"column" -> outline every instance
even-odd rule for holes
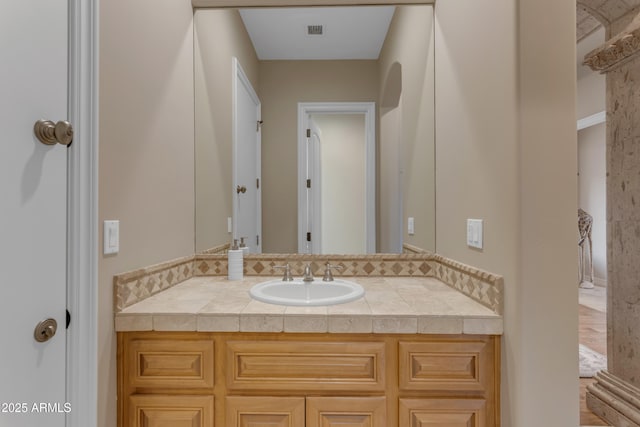
[[[640,427],[640,14],[627,27],[585,58],[585,62],[593,69],[607,74],[607,235],[608,275],[607,310],[608,369],[597,374],[595,383],[587,389],[587,405],[594,412],[615,426]]]

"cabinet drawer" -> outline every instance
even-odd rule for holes
[[[383,427],[387,424],[386,401],[386,397],[308,397],[306,401],[306,427]]]
[[[461,391],[484,392],[489,387],[494,375],[493,356],[493,348],[489,339],[468,339],[463,341],[447,340],[438,340],[427,342],[399,342],[399,386],[401,390],[438,391]]]
[[[214,384],[214,343],[210,340],[186,340],[172,339],[170,340],[131,340],[126,349],[128,362],[130,367],[129,383],[133,387],[186,388],[212,388]]]
[[[226,397],[226,414],[225,427],[305,427],[305,401],[304,397],[273,397],[263,396],[257,397],[235,396]]]
[[[176,396],[154,395],[132,395],[129,399],[129,406],[128,427],[214,427],[214,396]]]
[[[436,426],[459,427],[488,427],[486,420],[486,404],[484,400],[480,399],[400,399],[399,410],[399,425],[403,427],[432,427]]]
[[[231,390],[339,391],[343,390],[374,391],[385,391],[385,344],[381,342],[333,342],[229,341],[227,345],[227,386]]]

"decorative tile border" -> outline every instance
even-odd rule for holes
[[[114,276],[114,299],[115,311],[118,312],[127,307],[143,300],[190,278],[193,277],[194,269],[194,256],[189,256],[122,274]]]
[[[503,315],[503,298],[504,280],[502,276],[497,275],[469,266],[439,255],[435,255],[436,265],[433,276],[452,287],[492,310],[498,314]]]
[[[403,253],[406,254],[431,254],[432,252],[427,250],[410,244],[404,243],[403,246]]]
[[[420,253],[355,255],[268,254],[251,254],[244,258],[244,275],[249,276],[277,276],[282,274],[282,270],[275,267],[289,263],[293,276],[301,276],[306,265],[310,263],[314,277],[323,276],[325,262],[340,266],[337,276],[350,277],[434,277],[499,314],[503,314],[503,290],[504,286],[502,277],[452,260],[439,255],[424,251]],[[114,277],[115,308],[116,312],[194,276],[226,276],[228,272],[227,267],[227,256],[223,254],[197,254],[191,256],[118,275]]]
[[[288,263],[294,276],[302,276],[305,265],[310,264],[314,276],[323,276],[326,261],[340,268],[335,274],[341,276],[400,276],[404,277],[419,276],[433,276],[433,254],[382,254],[360,255],[321,255],[299,254],[253,254],[244,257],[244,274],[250,276],[278,276],[284,272],[275,266],[283,266]],[[194,276],[227,275],[226,255],[217,255],[197,254],[195,258],[195,265]]]
[[[227,244],[224,244],[207,249],[201,252],[198,253],[200,254],[222,254],[222,255],[226,254],[226,251],[231,247],[230,243],[225,243]]]

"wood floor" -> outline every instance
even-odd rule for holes
[[[579,342],[599,353],[606,355],[606,313],[588,307],[583,305],[579,305]],[[586,405],[585,399],[586,387],[595,381],[591,378],[580,378],[580,426],[607,426],[608,424],[589,410]]]

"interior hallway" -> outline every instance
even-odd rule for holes
[[[597,286],[593,289],[579,289],[579,342],[584,345],[601,354],[606,355],[607,351],[606,326],[606,288]],[[580,426],[609,426],[606,422],[600,418],[587,408],[585,399],[586,387],[594,382],[594,378],[580,378]]]

